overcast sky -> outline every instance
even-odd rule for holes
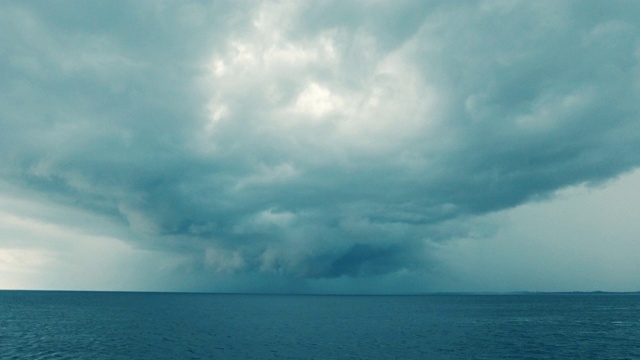
[[[640,1],[201,1],[64,1],[0,1],[0,288],[201,291],[407,293],[435,291],[475,291],[640,290],[640,84]]]

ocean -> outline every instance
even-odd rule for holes
[[[640,294],[566,294],[351,296],[213,294],[167,293],[5,291],[0,291],[0,359],[640,359]]]

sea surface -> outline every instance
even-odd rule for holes
[[[0,359],[640,359],[640,294],[565,294],[353,296],[270,295],[149,293],[13,291],[0,291]]]

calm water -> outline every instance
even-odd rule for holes
[[[120,293],[0,291],[0,359],[140,359],[270,359],[615,359],[640,359],[640,295],[447,295],[411,296],[304,296]]]

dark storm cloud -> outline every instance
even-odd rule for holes
[[[597,184],[640,165],[639,80],[639,6],[632,2],[469,2],[453,4],[417,2],[370,4],[355,2],[291,2],[237,3],[135,2],[74,3],[66,2],[2,4],[0,127],[2,180],[58,201],[108,217],[129,228],[128,240],[140,246],[191,254],[193,271],[218,272],[260,272],[302,278],[369,277],[404,271],[420,271],[430,268],[429,245],[465,234],[465,219],[543,198],[564,187],[584,182]]]

